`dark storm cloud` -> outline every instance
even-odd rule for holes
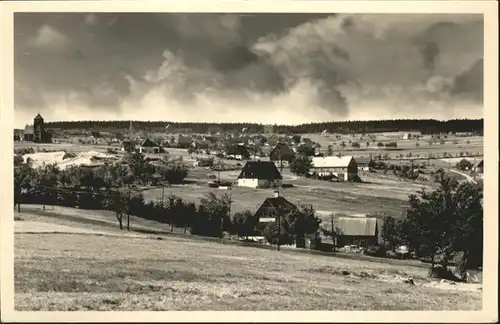
[[[451,89],[451,93],[460,96],[464,96],[469,97],[481,103],[482,103],[483,99],[483,72],[484,68],[483,63],[483,59],[476,61],[469,69],[464,71],[455,77],[453,81]]]
[[[258,38],[268,33],[279,32],[314,18],[322,17],[326,15],[254,15],[194,14],[179,15],[154,13],[150,14],[127,13],[123,14],[16,14],[16,80],[23,85],[32,84],[37,87],[52,91],[64,91],[69,90],[78,92],[80,98],[104,107],[112,107],[119,104],[119,98],[129,94],[130,88],[125,77],[127,73],[137,79],[142,79],[146,71],[160,65],[162,59],[161,54],[166,49],[182,58],[183,63],[189,67],[200,68],[208,67],[216,73],[224,73],[228,80],[220,85],[227,87],[240,88],[252,87],[260,91],[283,91],[284,83],[278,72],[263,58],[256,55],[249,47]],[[62,51],[55,51],[53,47],[55,43],[53,39],[47,39],[45,46],[28,46],[35,39],[43,37],[36,32],[48,27],[67,41],[66,48]],[[103,82],[112,89],[114,93],[102,94],[91,89]],[[31,105],[31,101],[18,90],[16,98],[20,104]]]
[[[141,99],[153,90],[163,96],[187,104],[194,112],[199,96],[214,96],[243,101],[265,98],[262,103],[286,96],[301,96],[305,105],[316,105],[331,117],[346,117],[365,108],[354,105],[359,99],[393,101],[399,98],[407,103],[439,99],[443,93],[460,100],[482,101],[482,18],[477,15],[416,15],[254,14],[74,13],[70,14],[34,13],[17,13],[15,17],[15,98],[18,109],[39,109],[40,105],[51,107],[62,101],[72,101],[94,110],[124,113],[123,103]],[[403,114],[415,110],[409,104],[399,110]],[[312,114],[316,114],[308,107],[301,107]]]

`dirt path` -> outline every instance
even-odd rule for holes
[[[477,182],[470,176],[466,174],[456,170],[450,169],[449,171],[460,175],[466,178],[467,180],[468,181],[474,184],[477,184]]]

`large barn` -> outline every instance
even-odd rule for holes
[[[336,156],[329,156],[327,157],[313,157],[310,172],[314,172],[320,175],[333,175],[342,181],[347,181],[354,180],[358,175],[358,168],[357,164],[355,160],[352,156],[344,156],[340,157]]]
[[[238,186],[244,187],[257,188],[274,188],[282,186],[282,176],[279,171],[276,167],[274,163],[270,161],[247,161],[240,174],[238,177],[237,182]]]

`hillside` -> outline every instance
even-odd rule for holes
[[[16,222],[15,247],[15,306],[17,310],[249,310],[470,310],[481,308],[481,291],[474,284],[460,284],[452,285],[426,279],[426,268],[402,264],[398,265],[305,254],[279,252],[275,250],[249,248],[171,236],[154,236],[124,232],[97,223],[85,224],[66,219],[39,216],[27,213],[20,216],[25,220]],[[402,281],[411,276],[416,285],[408,285]]]

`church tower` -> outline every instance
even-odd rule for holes
[[[38,142],[39,143],[43,141],[44,133],[44,120],[42,116],[38,113],[34,119],[33,128],[34,126],[34,142]]]

